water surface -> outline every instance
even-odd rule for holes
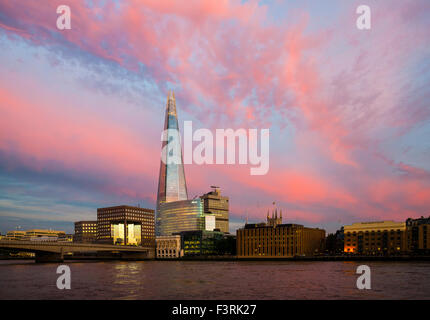
[[[71,269],[71,290],[59,290],[56,286],[58,275],[55,270],[59,264],[36,264],[32,261],[0,261],[0,299],[430,299],[430,262],[341,262],[255,261],[140,261],[136,262],[114,261],[92,262],[65,262]],[[357,290],[356,283],[358,276],[355,271],[360,264],[367,264],[371,269],[371,290]]]

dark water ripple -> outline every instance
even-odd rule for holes
[[[154,261],[130,262],[67,262],[71,269],[72,290],[58,290],[56,286],[57,275],[56,270],[58,264],[36,264],[30,261],[0,261],[0,299],[222,299],[430,299],[430,262],[288,262],[284,261],[246,262]],[[356,269],[359,264],[367,264],[372,270],[372,290],[357,290],[356,285],[357,276]]]

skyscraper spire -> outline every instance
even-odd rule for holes
[[[182,149],[179,137],[180,138],[174,92],[169,90],[167,98],[163,136],[162,149],[166,152],[162,152],[162,157],[160,164],[159,178],[157,200],[157,206],[161,203],[183,200],[187,200],[188,197],[183,162]],[[173,161],[171,161],[173,157],[180,159],[180,163]]]

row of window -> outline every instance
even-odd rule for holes
[[[370,233],[372,234],[377,233],[388,232],[392,233],[396,232],[399,233],[403,231],[399,229],[395,230],[393,230],[387,231],[389,230],[380,231],[382,230],[372,231],[361,231],[355,232],[357,231],[350,232],[346,232],[345,235],[348,236],[352,234],[352,235],[356,235],[358,233],[363,233],[367,234]]]

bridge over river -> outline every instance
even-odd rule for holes
[[[155,251],[154,247],[134,246],[119,245],[99,244],[75,243],[71,242],[41,241],[29,241],[7,240],[0,240],[0,249],[8,249],[26,252],[34,252],[35,254],[36,262],[62,262],[64,259],[64,254],[75,253],[103,252],[110,253],[120,253],[121,259],[136,259],[141,260],[154,258]]]

